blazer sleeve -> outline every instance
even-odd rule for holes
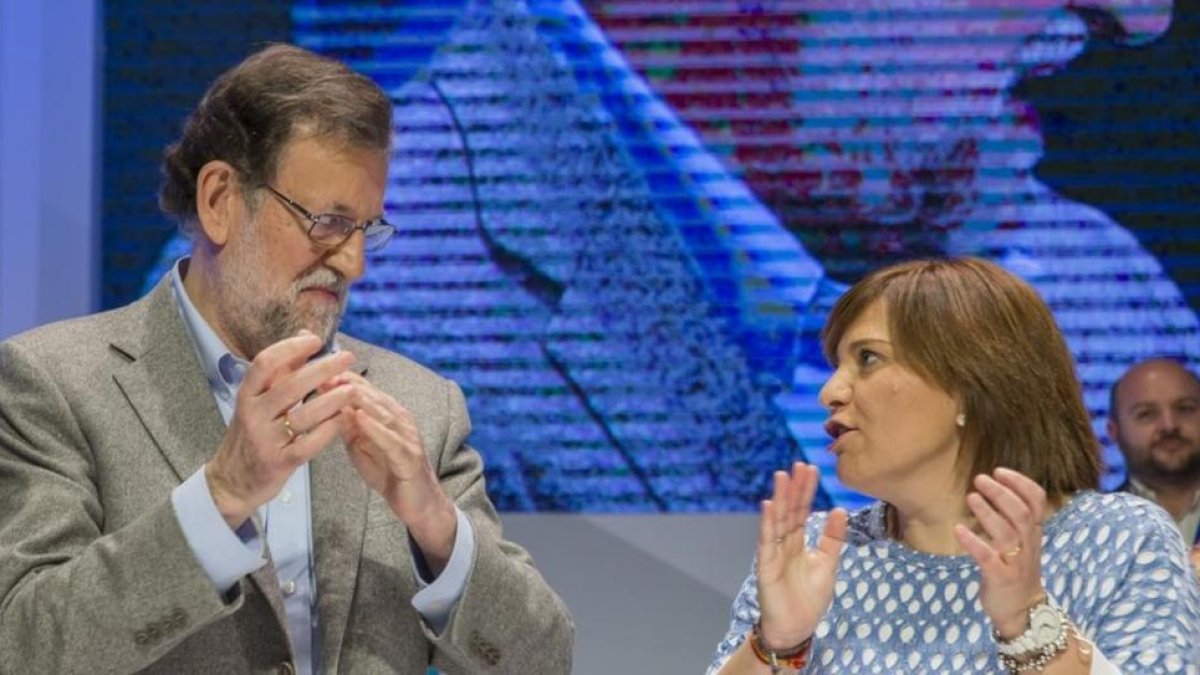
[[[570,612],[536,569],[527,551],[503,538],[498,516],[486,494],[480,455],[464,442],[471,429],[464,396],[457,384],[443,379],[448,425],[437,468],[442,487],[472,522],[476,540],[475,558],[462,595],[442,633],[436,635],[422,622],[422,629],[435,650],[434,665],[444,673],[570,673],[574,627]]]
[[[188,547],[168,496],[118,530],[105,532],[105,517],[96,480],[98,467],[82,421],[76,417],[67,391],[29,346],[11,340],[0,344],[0,646],[0,673],[136,672],[150,665],[198,629],[240,607],[244,580],[223,600]]]

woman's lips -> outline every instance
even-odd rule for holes
[[[830,451],[837,453],[842,440],[847,434],[857,431],[857,429],[846,424],[835,420],[828,420],[824,426],[826,432],[832,439],[829,446]]]
[[[830,442],[829,449],[836,454],[840,454],[840,446],[847,435],[854,433],[858,430],[854,429],[846,429]]]

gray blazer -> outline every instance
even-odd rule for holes
[[[169,500],[172,489],[202,466],[217,448],[225,427],[165,280],[144,299],[117,310],[46,326],[0,343],[0,673],[235,673],[290,672],[291,654],[278,584],[271,564],[243,579],[223,598],[216,591],[185,540]],[[433,634],[410,604],[418,589],[407,532],[383,501],[363,485],[338,442],[318,455],[310,464],[315,568],[324,673],[424,673],[429,663],[447,673],[562,673],[570,670],[573,624],[567,609],[538,573],[525,550],[503,539],[498,517],[485,493],[480,456],[463,442],[471,430],[464,399],[458,386],[409,360],[343,335],[338,340],[355,354],[365,376],[413,412],[441,484],[473,524],[478,548],[464,592],[441,636]]]

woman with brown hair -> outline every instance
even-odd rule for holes
[[[1047,306],[1027,284],[990,262],[965,258],[902,263],[870,274],[839,299],[822,334],[826,356],[836,370],[820,392],[841,481],[881,501],[851,515],[842,510],[809,514],[818,474],[810,465],[776,472],[773,498],[763,503],[756,566],[735,601],[732,624],[708,671],[724,675],[802,670],[807,673],[992,672],[1099,673],[1200,673],[1200,596],[1179,538],[1162,510],[1129,494],[1097,494],[1101,462],[1070,354]]]

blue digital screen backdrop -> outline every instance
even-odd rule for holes
[[[342,59],[377,80],[395,101],[397,135],[386,205],[402,231],[371,263],[351,296],[344,330],[407,355],[460,382],[467,394],[490,493],[502,511],[731,511],[755,509],[768,490],[770,471],[804,458],[822,468],[824,502],[855,506],[864,499],[838,483],[815,395],[829,373],[816,339],[828,310],[846,286],[881,264],[930,255],[971,254],[993,259],[1031,282],[1050,304],[1077,359],[1085,399],[1102,438],[1109,386],[1136,359],[1167,353],[1195,367],[1200,359],[1197,198],[1189,183],[1199,166],[1196,16],[1166,0],[1070,11],[1023,2],[667,1],[249,2],[240,18],[107,2],[107,50],[129,58],[106,65],[105,304],[126,303],[156,281],[186,246],[152,208],[157,154],[211,78],[264,40],[287,40]],[[1104,438],[1109,488],[1123,475],[1119,455]],[[206,21],[235,27],[207,49],[220,31],[194,31]],[[179,55],[154,64],[136,56],[155,51]]]

